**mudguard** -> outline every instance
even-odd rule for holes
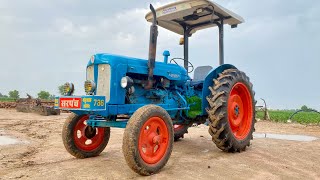
[[[213,79],[217,78],[219,74],[223,72],[224,70],[229,69],[237,69],[236,67],[230,64],[224,64],[210,71],[206,77],[204,81],[202,93],[202,115],[207,115],[206,108],[207,106],[208,108],[208,103],[206,99],[206,98],[210,93],[209,86],[213,86],[214,82],[213,83]]]

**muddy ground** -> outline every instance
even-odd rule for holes
[[[69,114],[65,113],[59,116],[50,116],[46,117],[34,114],[19,113],[14,110],[8,110],[0,109],[0,136],[8,135],[17,138],[21,141],[19,144],[11,145],[0,145],[0,179],[114,179],[140,179],[144,178],[149,179],[193,179],[320,179],[320,139],[310,142],[304,142],[261,138],[252,140],[252,145],[245,152],[232,154],[221,152],[212,142],[206,126],[199,126],[190,128],[189,132],[182,141],[175,142],[173,152],[168,163],[160,173],[149,177],[142,177],[134,173],[126,164],[121,150],[123,129],[119,129],[115,128],[111,129],[111,138],[107,147],[101,155],[95,158],[83,159],[76,159],[67,153],[63,145],[61,137],[61,131],[64,121]],[[320,126],[307,126],[296,124],[280,124],[261,121],[256,124],[256,131],[260,133],[268,133],[299,134],[320,137]]]

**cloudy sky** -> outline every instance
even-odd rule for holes
[[[109,1],[93,0],[89,1],[71,0],[0,0],[0,93],[7,94],[9,90],[18,89],[23,97],[27,92],[35,96],[41,90],[46,90],[53,94],[58,94],[57,87],[65,82],[75,82],[77,95],[83,93],[83,82],[85,78],[85,67],[92,54],[105,52],[141,58],[147,58],[149,24],[144,19],[149,3],[154,3],[157,7],[170,2],[165,0],[160,3],[153,1]],[[225,26],[225,62],[233,64],[248,75],[253,83],[256,94],[256,99],[265,98],[271,108],[299,108],[304,104],[319,110],[320,104],[320,0],[216,0],[216,2],[242,16],[247,21],[235,29]],[[190,59],[195,66],[204,65],[218,66],[218,48],[217,29],[207,29],[193,35],[190,41]],[[162,60],[162,52],[167,49],[171,51],[171,57],[182,57],[183,53],[182,47],[178,46],[179,36],[166,30],[161,29],[159,35],[157,60]]]

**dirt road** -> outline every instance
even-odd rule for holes
[[[6,135],[17,138],[23,142],[13,145],[0,145],[0,179],[114,179],[140,179],[144,178],[151,179],[252,179],[320,179],[320,139],[310,142],[304,142],[261,138],[253,140],[249,149],[245,152],[232,154],[221,152],[212,142],[206,126],[191,127],[188,133],[182,141],[175,142],[173,152],[168,163],[160,173],[149,177],[142,177],[134,173],[126,164],[121,150],[123,129],[111,128],[111,138],[107,147],[103,153],[98,157],[86,159],[76,159],[67,153],[62,143],[61,136],[61,132],[62,126],[68,114],[64,113],[59,116],[51,116],[47,117],[34,114],[19,113],[12,110],[8,110],[0,109],[0,136]],[[306,126],[295,124],[279,124],[259,121],[256,125],[256,131],[262,133],[302,134],[320,137],[320,127],[314,126]]]

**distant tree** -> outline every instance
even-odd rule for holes
[[[60,95],[64,95],[64,85],[59,85],[61,86],[58,86],[59,93]]]
[[[18,99],[19,97],[19,91],[15,90],[11,91],[9,91],[9,97],[14,99]]]
[[[46,91],[40,91],[38,94],[38,98],[43,99],[47,99],[45,100],[49,99],[50,95],[50,93]]]
[[[0,98],[8,98],[8,96],[6,95],[2,95],[4,94],[0,93]]]
[[[309,108],[305,105],[304,104],[301,108],[301,110],[306,111],[310,110],[310,108]]]
[[[54,100],[55,99],[55,95],[50,95],[49,98],[50,100]]]

